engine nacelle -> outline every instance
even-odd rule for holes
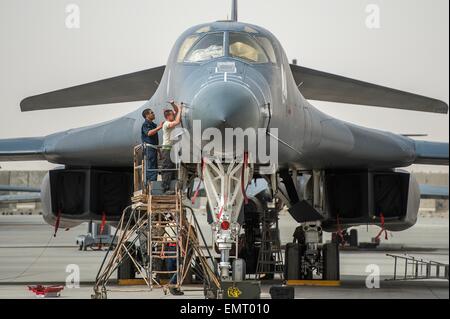
[[[95,169],[57,169],[49,172],[45,177],[42,183],[41,190],[41,199],[43,207],[43,216],[45,221],[49,224],[54,226],[59,216],[59,228],[72,228],[86,221],[101,221],[105,215],[107,222],[117,222],[120,218],[124,209],[131,204],[130,200],[133,192],[133,182],[132,173],[128,171],[114,171]]]
[[[299,189],[297,202],[292,200],[292,185],[288,201],[289,211],[295,220],[300,223],[316,221],[321,220],[325,231],[333,232],[341,228],[347,228],[360,225],[379,225],[391,231],[403,231],[416,224],[420,202],[420,191],[419,186],[414,176],[404,171],[324,171],[316,174],[316,179],[309,175],[302,175],[297,184]],[[289,186],[289,182],[284,184]],[[284,178],[288,180],[289,176]]]
[[[415,177],[407,172],[401,171],[382,171],[378,172],[327,172],[325,176],[325,186],[326,206],[324,212],[324,219],[322,223],[326,231],[336,231],[338,223],[342,228],[367,224],[380,226],[384,218],[384,227],[391,231],[402,231],[414,226],[417,220],[420,203],[420,189]]]

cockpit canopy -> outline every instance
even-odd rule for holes
[[[277,58],[274,47],[270,39],[264,36],[250,30],[246,32],[210,32],[210,27],[203,27],[194,34],[187,37],[183,42],[178,52],[177,62],[182,63],[202,63],[210,60],[227,56],[243,60],[244,62],[258,64],[277,63]]]
[[[199,38],[198,37],[194,43],[193,41],[191,48],[187,48],[187,54],[184,59],[184,62],[193,63],[206,61],[224,56],[224,33],[211,33]]]

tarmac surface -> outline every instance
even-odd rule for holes
[[[75,237],[86,233],[87,225],[83,224],[67,231],[59,230],[55,239],[53,235],[53,228],[47,225],[40,216],[0,216],[0,299],[9,298],[36,298],[27,288],[28,285],[45,284],[64,284],[74,264],[80,269],[80,288],[65,288],[60,298],[72,298],[77,299],[90,298],[94,281],[105,251],[79,251],[75,243]],[[404,232],[391,234],[388,241],[383,240],[382,246],[375,250],[341,250],[341,287],[295,287],[296,298],[333,299],[372,299],[376,298],[389,299],[449,299],[449,282],[445,280],[415,281],[385,281],[393,277],[394,267],[393,259],[385,254],[390,253],[399,255],[407,253],[413,256],[448,264],[449,238],[449,218],[421,218],[416,226]],[[165,296],[161,289],[148,290],[145,286],[131,287],[110,286],[108,298],[117,299],[131,298],[142,299],[156,299],[178,298],[203,299],[202,287],[184,287],[185,295],[181,297]],[[283,244],[291,240],[291,236],[296,226],[295,222],[287,214],[282,214],[280,221],[281,239]],[[369,274],[368,265],[376,265],[380,271],[380,289],[370,289],[366,288],[366,279]],[[359,227],[359,240],[368,243],[380,230],[375,227]],[[262,298],[270,298],[269,291],[270,285],[262,282]],[[202,228],[206,238],[211,238],[210,230],[200,215],[198,220],[203,222]],[[330,239],[327,233],[325,240]]]

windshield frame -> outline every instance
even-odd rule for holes
[[[222,31],[212,31],[214,32],[209,32],[202,34],[200,34],[199,38],[195,41],[185,55],[183,61],[182,61],[178,63],[196,65],[207,63],[213,60],[219,59],[225,57],[227,52],[226,47],[227,39],[226,32]],[[222,56],[200,61],[189,61],[187,60],[190,56],[195,48],[198,44],[200,42],[207,37],[211,35],[215,35],[216,34],[222,34],[223,43],[222,44],[222,52],[223,52]],[[187,37],[186,38],[186,39],[190,37],[196,35],[194,34]],[[178,49],[181,50],[181,47]]]
[[[256,65],[279,65],[280,61],[279,53],[276,45],[272,42],[270,38],[263,34],[258,33],[254,34],[246,32],[240,31],[210,31],[212,32],[200,33],[193,33],[186,37],[183,43],[189,38],[194,36],[198,36],[198,39],[194,42],[186,53],[182,61],[177,60],[177,63],[181,64],[192,65],[201,65],[209,62],[214,60],[221,59],[225,57],[232,58],[240,61],[247,64]],[[252,61],[236,56],[231,56],[230,51],[230,33],[237,34],[241,34],[245,36],[250,37],[257,44],[264,54],[268,62],[256,62]],[[203,40],[204,38],[214,34],[223,34],[223,55],[219,57],[212,58],[207,60],[199,61],[187,61],[187,59],[190,55],[199,42]],[[272,61],[272,59],[265,47],[258,38],[266,38],[272,47],[275,57],[275,61]],[[180,54],[181,46],[178,49],[177,57]]]
[[[234,31],[230,31],[228,32],[227,33],[227,57],[232,57],[230,58],[236,59],[243,62],[244,63],[255,65],[261,65],[274,64],[271,60],[263,45],[260,42],[255,36],[260,34],[253,34],[246,32]],[[230,38],[231,34],[235,34],[242,35],[249,38],[255,42],[258,46],[261,51],[265,56],[267,62],[261,62],[253,61],[239,57],[240,56],[232,56],[230,53],[230,46],[231,48]]]

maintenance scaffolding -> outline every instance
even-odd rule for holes
[[[175,169],[160,169],[152,170],[161,173],[169,171],[177,173],[178,177],[172,184],[173,195],[168,195],[162,191],[161,182],[155,182],[147,183],[147,173],[152,171],[147,168],[147,149],[154,146],[143,144],[134,148],[134,193],[132,199],[132,205],[124,210],[114,237],[118,237],[116,248],[108,250],[102,263],[97,276],[92,297],[98,299],[107,299],[107,286],[113,273],[117,270],[131,279],[138,274],[151,291],[154,287],[163,288],[164,294],[170,289],[181,289],[189,274],[193,273],[203,284],[205,293],[216,291],[220,288],[220,282],[215,270],[214,260],[211,255],[193,210],[183,206],[183,195],[178,181],[182,170],[177,162]],[[166,284],[163,280],[169,280]]]

